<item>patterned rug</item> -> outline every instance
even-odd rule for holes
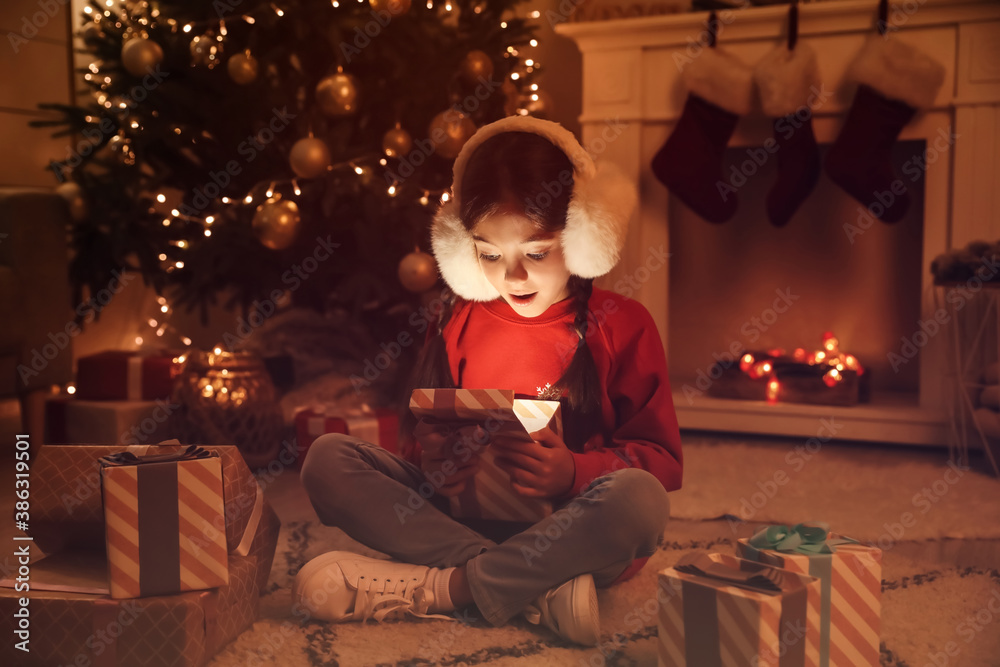
[[[701,522],[673,521],[670,539],[635,578],[610,589],[599,590],[602,636],[600,646],[589,650],[568,643],[519,618],[502,628],[494,628],[468,610],[455,613],[456,621],[401,621],[378,624],[304,622],[290,612],[290,587],[296,571],[311,558],[327,551],[344,549],[377,556],[337,530],[308,520],[284,524],[267,592],[263,595],[261,620],[216,656],[209,667],[248,665],[370,666],[446,665],[455,667],[477,665],[656,666],[656,572],[675,563],[683,554],[700,549],[732,554],[734,539],[726,521]],[[1000,571],[986,565],[955,566],[932,561],[926,555],[940,552],[930,541],[902,543],[885,554],[883,576],[881,664],[889,666],[962,665],[981,667],[1000,664]],[[980,551],[996,554],[996,544]]]
[[[477,665],[656,666],[656,573],[695,549],[732,554],[736,538],[749,536],[761,521],[786,523],[819,518],[863,542],[878,542],[883,549],[881,665],[897,667],[1000,666],[1000,483],[989,475],[967,470],[960,478],[948,474],[944,453],[921,450],[840,445],[821,448],[799,468],[794,442],[746,442],[685,436],[685,489],[672,495],[672,518],[667,540],[637,577],[599,593],[602,638],[598,648],[577,647],[520,618],[496,629],[468,610],[456,612],[454,621],[432,620],[335,624],[304,620],[291,614],[291,581],[305,562],[327,551],[346,550],[379,557],[338,530],[319,523],[293,469],[260,481],[284,524],[258,622],[211,660],[210,667],[270,665],[331,667],[443,665],[453,667]],[[916,519],[899,531],[907,511]]]

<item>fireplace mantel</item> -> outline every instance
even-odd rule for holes
[[[900,139],[931,139],[944,131],[959,135],[945,158],[927,167],[925,178],[922,266],[927,267],[936,255],[976,239],[1000,239],[1000,4],[994,0],[919,0],[889,9],[890,38],[915,45],[946,66],[946,79],[932,106],[918,113],[902,132]],[[574,40],[582,53],[583,75],[582,143],[597,156],[617,163],[640,184],[641,201],[618,268],[597,283],[609,289],[646,262],[650,247],[670,250],[667,220],[670,193],[655,179],[650,168],[652,157],[670,134],[682,110],[686,96],[674,57],[695,54],[705,38],[708,12],[559,24],[555,31]],[[843,424],[837,439],[944,446],[948,442],[946,336],[937,336],[920,352],[920,391],[911,395],[886,395],[871,404],[845,408],[702,398],[693,403],[680,399],[675,385],[675,403],[682,428],[814,437],[822,419],[834,418]],[[799,5],[799,38],[817,50],[822,84],[835,95],[813,114],[814,131],[820,144],[834,141],[855,91],[843,74],[875,24],[877,1],[836,0]],[[719,45],[751,66],[786,38],[787,4],[719,11]],[[650,310],[669,353],[669,271],[659,271],[632,294]],[[759,146],[764,138],[759,122],[739,122],[729,146]],[[935,307],[930,271],[926,269],[919,285],[922,319],[932,317]]]

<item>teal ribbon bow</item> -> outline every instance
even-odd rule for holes
[[[842,544],[857,543],[854,539],[844,537],[828,539],[829,525],[824,522],[809,522],[797,524],[790,528],[786,525],[773,525],[761,528],[750,538],[749,545],[757,549],[761,549],[808,554],[815,554],[834,553],[837,546]]]

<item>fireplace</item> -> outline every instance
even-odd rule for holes
[[[891,38],[913,44],[947,67],[945,82],[932,107],[918,113],[903,131],[893,151],[897,174],[914,156],[927,159],[907,185],[913,200],[906,218],[894,224],[858,221],[860,206],[823,174],[816,188],[785,229],[771,228],[764,213],[764,197],[774,177],[774,165],[766,162],[737,193],[741,204],[735,217],[719,226],[700,219],[668,192],[653,175],[649,164],[679,118],[686,97],[673,58],[703,38],[707,12],[560,25],[556,31],[575,40],[584,55],[583,144],[625,168],[640,183],[641,201],[619,267],[598,284],[611,290],[623,285],[650,310],[664,340],[681,428],[822,438],[942,446],[948,443],[948,366],[945,335],[931,336],[915,355],[899,362],[900,349],[937,309],[929,264],[937,254],[975,239],[997,240],[1000,230],[1000,4],[978,0],[926,0],[906,13],[900,7],[890,12]],[[833,331],[843,348],[871,370],[870,401],[852,407],[713,398],[704,388],[712,364],[739,348],[820,348],[823,331]],[[855,90],[843,77],[847,67],[872,29],[877,2],[842,1],[800,5],[799,36],[817,51],[821,78],[831,97],[813,110],[814,131],[823,151],[836,138]],[[751,66],[784,38],[787,5],[720,12],[719,45]],[[726,170],[771,136],[770,122],[758,109],[741,119],[727,149]],[[665,267],[648,259],[669,252]],[[773,306],[785,294],[782,314]]]

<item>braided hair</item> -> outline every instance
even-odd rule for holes
[[[471,232],[481,220],[501,212],[513,212],[526,218],[541,232],[559,232],[565,227],[571,193],[572,163],[563,151],[545,138],[530,132],[506,132],[491,137],[478,147],[468,162],[462,181],[460,218],[464,227]],[[575,351],[554,389],[581,419],[566,421],[564,439],[571,449],[579,449],[600,417],[601,397],[599,376],[587,341],[591,320],[588,304],[592,293],[593,280],[572,275],[567,285],[575,314],[571,327],[578,339]],[[410,379],[410,388],[451,388],[456,386],[448,361],[443,332],[455,308],[458,297],[446,288],[443,293],[443,310],[434,325],[437,330],[420,353]],[[402,433],[411,433],[416,421],[405,407],[400,413]]]

